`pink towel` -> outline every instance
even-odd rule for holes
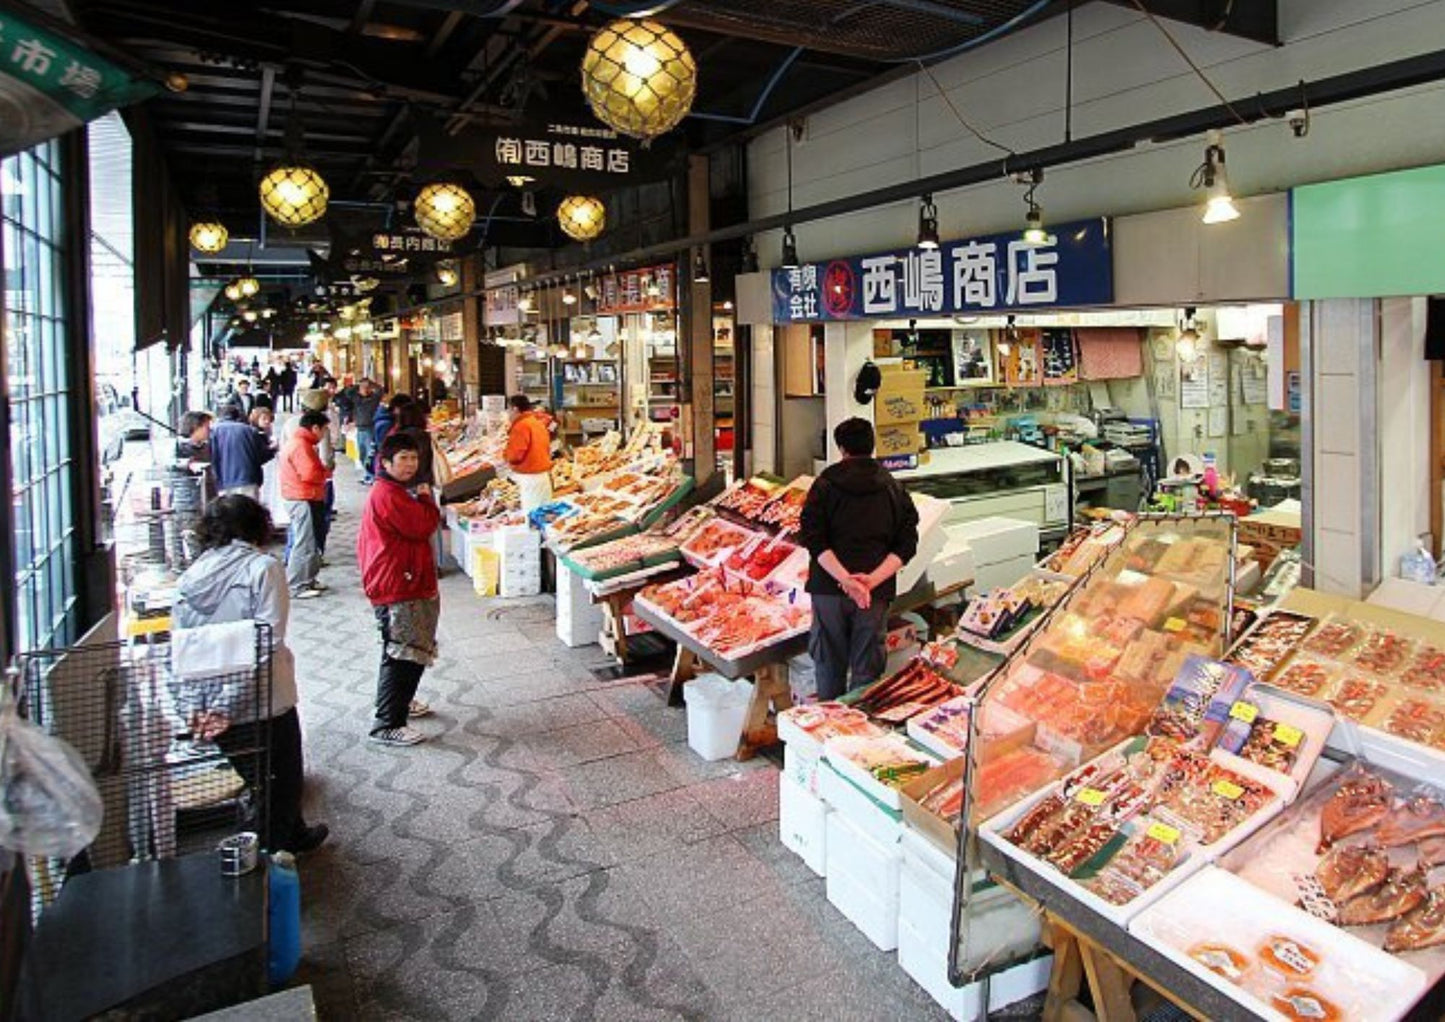
[[[1080,354],[1080,378],[1084,380],[1107,380],[1142,376],[1143,371],[1143,332],[1136,328],[1084,328],[1076,331]]]

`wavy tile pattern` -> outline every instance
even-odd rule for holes
[[[554,638],[551,600],[480,600],[457,571],[443,580],[442,659],[422,682],[436,715],[415,723],[433,739],[412,749],[390,750],[366,743],[379,651],[352,550],[363,491],[345,466],[338,473],[341,513],[330,542],[326,597],[293,605],[290,640],[298,659],[308,766],[308,817],[332,825],[332,842],[302,863],[306,954],[299,980],[313,984],[323,1019],[661,1020],[666,1019],[942,1019],[946,1017],[898,967],[894,956],[876,951],[826,900],[823,885],[777,839],[777,774],[771,762],[704,763],[687,748],[684,711],[666,707],[652,678],[600,681],[591,669],[605,663],[597,647],[571,651]]]

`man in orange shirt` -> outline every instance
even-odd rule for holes
[[[323,519],[326,513],[325,498],[327,471],[318,451],[318,446],[329,427],[329,420],[323,412],[308,411],[301,416],[299,425],[284,446],[280,464],[280,490],[288,511],[290,536],[286,570],[288,586],[294,599],[309,599],[320,595],[327,588],[317,580],[320,564],[319,538]]]
[[[509,417],[511,424],[504,456],[510,466],[519,489],[522,512],[528,513],[552,500],[551,475],[550,437],[546,424],[540,414],[533,411],[530,400],[524,395],[514,395],[509,400]]]

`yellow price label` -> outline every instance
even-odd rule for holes
[[[1088,806],[1095,807],[1101,806],[1106,799],[1106,794],[1102,791],[1094,788],[1086,787],[1079,790],[1076,796],[1076,800],[1081,803]]]
[[[1259,708],[1254,704],[1242,701],[1238,701],[1233,704],[1230,711],[1230,717],[1246,724],[1251,724],[1258,718]]]
[[[1176,844],[1181,836],[1180,830],[1163,822],[1154,822],[1148,828],[1146,833],[1151,838],[1170,845]]]
[[[1165,621],[1163,627],[1165,631],[1175,633],[1182,632],[1187,626],[1186,620],[1175,617],[1171,617]]]
[[[1281,723],[1276,725],[1273,738],[1282,744],[1292,748],[1299,746],[1304,736],[1303,730],[1291,725]]]
[[[1237,784],[1226,780],[1218,780],[1211,786],[1214,793],[1224,798],[1232,800],[1240,798],[1244,792],[1244,788]]]

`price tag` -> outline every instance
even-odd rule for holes
[[[1093,807],[1097,807],[1103,804],[1106,799],[1106,794],[1102,790],[1086,787],[1079,790],[1075,797],[1077,801],[1085,805]]]
[[[1154,822],[1149,827],[1146,833],[1151,838],[1170,845],[1176,844],[1180,840],[1181,832],[1176,828],[1161,822]]]
[[[1212,791],[1216,794],[1224,798],[1232,800],[1237,799],[1243,795],[1244,789],[1240,786],[1232,782],[1225,780],[1217,780],[1212,786]]]
[[[1183,619],[1172,617],[1165,621],[1163,627],[1166,632],[1171,632],[1175,633],[1182,632],[1187,626],[1187,622]]]
[[[1299,746],[1304,736],[1302,730],[1292,725],[1281,723],[1276,725],[1273,738],[1282,744],[1292,748]]]
[[[1256,705],[1239,700],[1232,705],[1229,716],[1246,724],[1251,724],[1256,720],[1259,711]]]

